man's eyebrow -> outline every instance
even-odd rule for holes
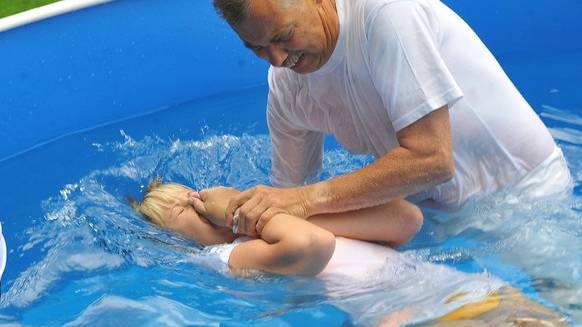
[[[290,23],[284,27],[276,34],[271,38],[270,43],[275,42],[281,39],[284,34],[289,32],[295,25],[296,24]],[[257,46],[245,40],[243,40],[243,45],[248,48],[251,49],[255,48]]]

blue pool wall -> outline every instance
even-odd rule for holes
[[[0,34],[0,162],[12,160],[29,150],[64,136],[113,122],[141,115],[198,98],[265,84],[267,65],[253,56],[214,12],[210,0],[119,0],[50,18],[5,31]],[[472,26],[502,63],[505,58],[514,55],[566,52],[582,49],[582,0],[491,0],[449,0],[445,2],[458,12]]]

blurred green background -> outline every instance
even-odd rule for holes
[[[47,4],[59,1],[60,0],[0,0],[0,18],[30,9],[41,6]]]

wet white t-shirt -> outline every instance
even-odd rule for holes
[[[502,187],[514,185],[553,152],[555,144],[549,132],[503,71],[497,61],[465,22],[438,0],[336,0],[340,24],[340,31],[337,44],[329,61],[317,72],[301,75],[284,68],[269,68],[268,122],[273,148],[272,183],[277,186],[292,186],[314,181],[321,166],[324,133],[331,133],[349,151],[381,156],[398,146],[396,133],[433,111],[447,105],[449,109],[456,172],[453,179],[418,195],[417,199],[432,199],[444,207],[458,207],[472,195],[489,193]]]

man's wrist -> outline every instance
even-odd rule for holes
[[[329,203],[330,195],[328,183],[326,181],[322,181],[317,183],[304,186],[303,190],[305,202],[306,217],[305,218],[320,214],[326,213],[330,210],[328,209]]]

